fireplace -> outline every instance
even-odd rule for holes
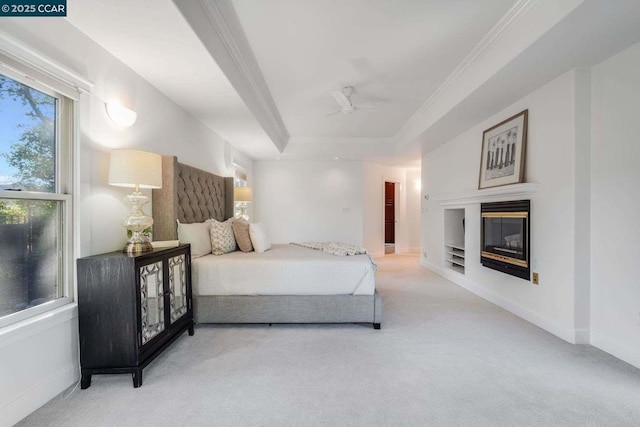
[[[481,208],[482,223],[481,228],[481,264],[486,267],[500,271],[526,280],[530,280],[530,263],[529,259],[530,245],[529,239],[530,231],[530,223],[529,218],[531,201],[527,200],[515,201],[492,203],[482,203]]]

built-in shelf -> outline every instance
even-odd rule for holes
[[[458,242],[454,243],[445,243],[445,246],[448,247],[452,248],[454,250],[458,250],[464,252],[465,250],[464,242]]]
[[[465,274],[465,269],[463,266],[459,266],[454,264],[449,267],[454,271],[455,271],[461,274]]]
[[[461,260],[453,258],[447,260],[448,262],[457,266],[463,267],[465,266],[464,261],[464,259]]]
[[[451,244],[445,244],[445,262],[452,264],[451,267],[455,266],[464,268],[465,252],[463,243],[453,243]]]
[[[430,200],[437,202],[443,206],[458,206],[470,204],[476,204],[488,202],[494,202],[521,199],[530,199],[537,191],[540,183],[521,183],[479,190],[475,190],[458,193],[450,193],[434,195],[430,196]]]
[[[464,225],[465,215],[465,208],[459,208],[455,209],[444,209],[444,236],[445,240],[444,249],[444,266],[462,274],[465,274],[465,229]]]

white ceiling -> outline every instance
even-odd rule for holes
[[[333,158],[364,159],[398,165],[414,165],[422,150],[432,148],[496,112],[568,69],[592,64],[639,40],[640,1],[624,0],[418,0],[154,0],[151,8],[149,0],[69,0],[69,21],[233,145],[254,158],[329,159]],[[330,92],[346,85],[355,86],[354,103],[379,104],[379,110],[324,116],[338,107]]]
[[[69,0],[68,21],[95,41],[182,107],[242,151],[255,157],[274,157],[278,152],[244,103],[171,0],[155,0],[151,3],[147,0]]]
[[[235,11],[282,118],[291,137],[392,137],[512,5],[514,0],[479,1],[475,0],[350,0],[346,1],[306,0],[231,0]],[[378,104],[381,109],[325,117],[327,113],[337,110],[339,106],[329,93],[349,84],[355,88],[353,103]]]

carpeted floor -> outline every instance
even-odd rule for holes
[[[379,259],[377,282],[385,303],[382,330],[373,330],[370,325],[299,325],[197,326],[195,337],[183,336],[144,371],[144,386],[134,389],[129,375],[93,377],[92,387],[53,400],[19,424],[25,426],[317,426],[497,426],[640,426],[640,371],[592,347],[571,345],[418,266],[418,257],[392,255]]]

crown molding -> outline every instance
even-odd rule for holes
[[[242,29],[232,4],[227,0],[198,0],[198,2],[184,1],[173,1],[192,27],[212,56],[271,139],[278,150],[282,152],[288,143],[289,137],[288,132],[277,109],[260,69]],[[205,16],[210,28],[203,28],[202,15]],[[218,39],[212,41],[211,35]]]
[[[502,38],[507,31],[515,26],[532,8],[536,4],[538,0],[518,0],[478,43],[471,51],[449,75],[436,89],[429,97],[423,105],[416,111],[396,134],[392,138],[394,142],[399,145],[401,141],[415,122],[419,120],[432,105],[447,92],[470,67],[482,61],[491,50]]]
[[[333,144],[337,143],[342,144],[364,144],[362,143],[371,144],[393,144],[393,139],[386,137],[289,137],[289,144]]]

